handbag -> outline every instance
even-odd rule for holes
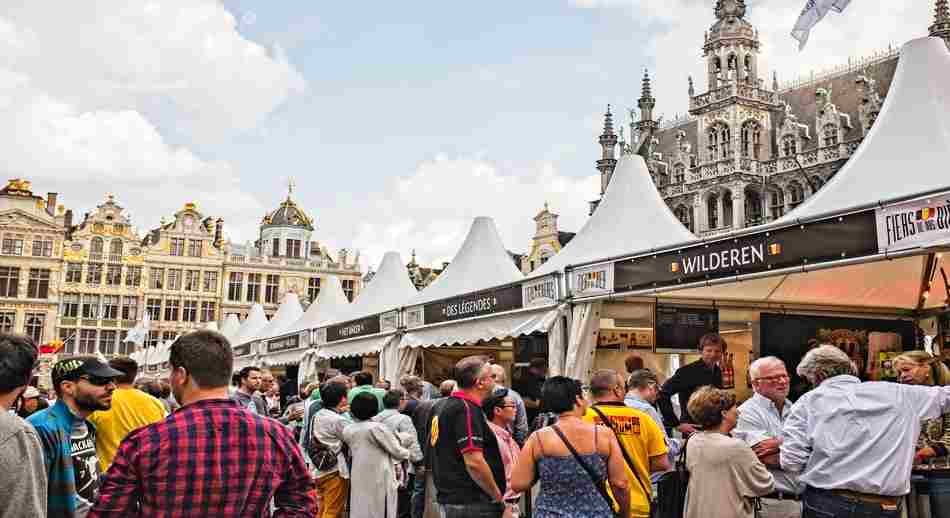
[[[644,492],[649,510],[649,515],[653,517],[652,506],[652,485],[648,488],[637,471],[636,467],[619,436],[617,431],[614,427],[614,425],[604,413],[594,405],[589,408],[596,413],[604,424],[608,426],[615,437],[628,467],[633,473]]]
[[[686,467],[686,455],[689,438],[688,436],[675,463],[674,470],[663,474],[657,482],[658,490],[658,495],[656,509],[656,515],[666,518],[683,518],[686,496],[690,475]]]
[[[596,489],[601,496],[606,502],[612,513],[615,518],[623,518],[620,512],[619,506],[611,494],[608,486],[609,482],[606,477],[600,477],[588,463],[582,458],[557,425],[551,426],[577,461],[587,473]]]

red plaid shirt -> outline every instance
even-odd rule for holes
[[[233,401],[217,399],[189,404],[162,421],[137,430],[123,440],[112,464],[101,481],[99,497],[88,518],[115,516],[182,518],[216,516],[235,518],[272,517],[270,503],[273,498],[276,509],[274,517],[313,517],[316,506],[313,481],[291,431],[275,420],[246,411]]]

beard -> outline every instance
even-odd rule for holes
[[[111,406],[111,402],[106,403],[87,393],[78,393],[75,397],[75,402],[78,408],[85,411],[110,410]]]

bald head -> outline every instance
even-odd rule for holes
[[[496,364],[491,364],[491,373],[494,380],[497,386],[506,386],[506,372],[503,366]]]

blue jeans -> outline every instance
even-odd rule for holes
[[[443,518],[502,518],[505,508],[504,504],[500,503],[494,503],[484,502],[482,503],[474,503],[457,505],[447,504],[440,504]]]
[[[426,477],[424,472],[414,476],[411,499],[411,514],[412,518],[423,518],[425,510],[426,496]]]
[[[929,479],[929,492],[931,507],[931,514],[932,518],[946,518],[950,517],[950,477],[934,477]]]
[[[881,504],[858,501],[833,494],[832,492],[808,487],[803,496],[803,511],[802,518],[899,518],[901,514],[900,503],[892,509],[885,509]]]

